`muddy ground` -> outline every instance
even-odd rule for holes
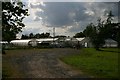
[[[5,65],[6,66],[6,64],[8,68],[8,65],[10,70],[11,68],[13,72],[12,73],[9,77],[14,78],[86,78],[80,70],[74,69],[70,66],[64,63],[60,60],[61,57],[75,54],[80,54],[80,50],[67,48],[68,49],[64,48],[56,48],[58,49],[54,48],[56,49],[31,49],[25,50],[27,49],[23,50],[6,50],[6,54],[2,56],[3,64],[3,66]],[[4,68],[6,67],[3,67]]]

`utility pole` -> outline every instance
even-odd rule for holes
[[[54,44],[55,32],[55,27],[53,27],[53,44]]]

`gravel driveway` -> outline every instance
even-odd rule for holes
[[[24,76],[20,76],[18,77],[29,78],[81,78],[86,77],[82,75],[81,71],[79,71],[75,70],[66,64],[59,60],[60,57],[66,56],[74,54],[76,54],[80,53],[80,50],[74,49],[67,48],[69,49],[56,48],[58,49],[40,49],[24,50],[10,50],[6,51],[6,55],[3,55],[3,62],[7,61],[8,62],[9,62],[11,66],[15,69],[19,71],[19,73],[24,74]],[[16,79],[16,76],[12,76],[10,77],[15,77]]]

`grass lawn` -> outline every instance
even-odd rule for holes
[[[104,51],[96,51],[95,49],[91,48],[84,48],[82,49],[81,50],[79,55],[77,55],[69,56],[61,58],[62,61],[74,67],[75,68],[82,70],[85,74],[93,76],[97,78],[117,78],[118,76],[118,51],[117,53],[118,49],[116,48],[109,48],[101,49]]]

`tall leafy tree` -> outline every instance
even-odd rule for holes
[[[23,24],[23,20],[27,15],[28,17],[28,9],[25,9],[24,5],[25,6],[22,2],[2,2],[2,40],[8,41],[9,43],[12,39],[16,39],[16,34],[17,34],[22,31],[22,28],[25,27],[24,22]]]
[[[96,33],[95,37],[96,35],[95,39],[93,34],[93,38],[92,36],[91,41],[93,39],[94,43],[93,41],[94,47],[97,49],[95,50],[99,50],[99,48],[103,46],[105,44],[105,40],[104,31],[105,33],[103,22],[105,21],[101,21],[101,19],[99,17],[97,25],[95,27],[96,29]]]
[[[88,37],[92,36],[91,31],[92,33],[94,24],[93,23],[89,23],[91,24],[88,24],[86,28],[83,32],[83,35],[84,33],[86,37]]]
[[[116,27],[117,34],[116,32],[115,40],[116,40],[118,44],[118,48],[120,48],[120,24],[119,23],[117,29]]]
[[[104,43],[104,39],[100,36],[102,35],[100,30],[99,30],[101,26],[100,21],[99,21],[97,26],[96,27],[93,23],[89,24],[83,32],[86,36],[90,38],[90,42],[91,41],[93,45],[96,50],[100,50],[99,49]]]
[[[114,14],[113,16],[112,11],[110,11],[107,17],[106,21],[104,25],[105,34],[103,35],[107,38],[111,38],[117,41],[118,44],[118,48],[120,48],[120,23],[118,22],[114,23],[116,22],[113,22],[113,20]]]

